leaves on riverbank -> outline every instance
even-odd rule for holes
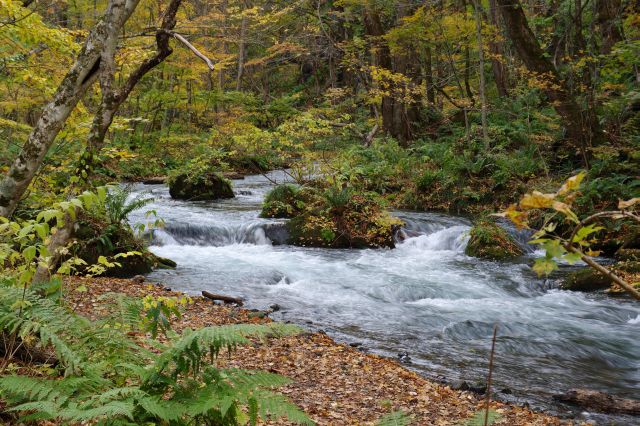
[[[363,353],[346,345],[339,344],[323,333],[306,333],[301,335],[255,341],[251,345],[241,347],[229,357],[220,357],[220,367],[236,367],[265,370],[292,378],[292,382],[280,390],[320,425],[374,425],[378,420],[395,411],[402,411],[411,417],[413,425],[462,425],[482,408],[482,401],[475,395],[431,382],[404,367],[394,360]],[[108,309],[101,296],[108,293],[123,293],[133,297],[156,296],[181,297],[181,293],[171,291],[160,285],[113,279],[85,279],[73,278],[68,280],[68,299],[78,312],[93,318],[105,315]],[[187,328],[195,329],[206,326],[224,324],[269,322],[269,318],[261,318],[244,309],[215,304],[203,297],[193,297],[193,303],[187,306],[182,315],[172,326],[178,333]],[[502,418],[495,424],[510,425],[552,425],[571,424],[552,417],[534,413],[528,410],[496,402],[491,405]],[[79,286],[85,286],[89,291],[79,292],[73,291]]]

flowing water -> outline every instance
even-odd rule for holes
[[[550,395],[574,387],[587,387],[627,397],[640,398],[640,307],[637,302],[603,295],[568,292],[550,288],[549,282],[537,278],[529,266],[535,253],[513,262],[493,262],[467,257],[464,253],[470,223],[467,219],[432,213],[396,212],[413,232],[394,249],[363,250],[306,248],[272,244],[268,237],[281,221],[258,219],[261,202],[273,179],[282,182],[286,176],[280,172],[272,172],[269,178],[252,176],[234,182],[235,199],[216,202],[188,202],[171,200],[166,187],[158,185],[136,187],[137,192],[150,191],[157,200],[150,206],[166,223],[166,228],[155,231],[152,252],[177,261],[178,269],[154,271],[149,278],[163,282],[174,289],[196,294],[202,290],[243,297],[250,308],[265,309],[276,302],[281,308],[272,318],[294,322],[315,330],[323,330],[339,341],[358,343],[373,352],[394,357],[406,351],[410,357],[409,366],[432,378],[453,381],[463,379],[472,382],[485,379],[493,324],[499,323],[494,379],[497,390],[508,388],[513,392],[502,398],[560,412],[567,408],[553,405]],[[136,222],[146,222],[142,213],[135,213],[131,219]],[[634,424],[637,419],[617,418],[625,424]]]

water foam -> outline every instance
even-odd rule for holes
[[[397,248],[406,251],[443,251],[464,252],[469,239],[468,231],[470,227],[462,225],[457,225],[440,230],[427,235],[422,235],[408,239],[398,245]]]

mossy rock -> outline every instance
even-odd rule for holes
[[[483,221],[478,223],[471,229],[469,241],[465,250],[465,254],[469,256],[485,259],[496,260],[505,260],[518,257],[524,254],[522,250],[507,232],[495,223],[487,221]]]
[[[632,248],[622,248],[616,251],[615,256],[616,260],[621,261],[640,261],[640,249]]]
[[[265,196],[260,217],[269,218],[293,218],[301,213],[305,205],[305,201],[304,197],[306,193],[297,186],[292,184],[283,184],[275,187]]]
[[[561,286],[564,290],[581,291],[594,291],[609,288],[611,284],[611,279],[600,273],[590,268],[584,268],[571,273],[566,276]]]
[[[291,245],[336,248],[395,248],[394,234],[404,224],[400,220],[391,216],[375,198],[361,194],[350,194],[345,196],[335,197],[322,197],[316,200],[315,204],[303,213],[290,220],[287,224]]]
[[[172,198],[177,199],[195,201],[203,201],[234,198],[234,194],[230,182],[221,176],[215,173],[210,173],[195,178],[191,178],[186,174],[181,174],[170,179],[169,186],[169,191]]]
[[[120,278],[128,278],[138,275],[142,275],[150,272],[155,268],[176,268],[176,263],[169,259],[158,257],[146,250],[141,240],[136,237],[127,225],[117,225],[104,223],[101,219],[93,217],[83,217],[78,223],[78,227],[74,234],[74,243],[71,247],[71,254],[80,258],[88,265],[98,264],[101,256],[105,257],[111,263],[120,264],[107,269],[100,275],[104,276]],[[134,252],[126,256],[116,256]],[[80,268],[79,273],[87,272]]]

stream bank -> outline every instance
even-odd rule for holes
[[[166,229],[157,231],[151,251],[179,262],[177,270],[155,271],[148,277],[190,294],[198,294],[203,290],[244,298],[248,308],[265,309],[276,302],[282,308],[273,319],[295,322],[315,331],[322,330],[338,341],[361,345],[373,353],[393,357],[405,352],[411,357],[407,366],[434,380],[477,382],[484,379],[493,323],[499,323],[495,375],[496,389],[508,388],[513,392],[502,396],[511,402],[529,404],[533,407],[572,415],[571,408],[554,403],[552,395],[574,388],[587,387],[627,397],[640,398],[640,373],[637,367],[640,349],[637,335],[640,313],[637,303],[624,299],[612,299],[601,293],[582,294],[558,290],[553,282],[538,278],[529,266],[536,254],[531,252],[513,261],[499,262],[471,258],[464,254],[470,227],[468,219],[438,213],[395,212],[415,235],[398,244],[396,249],[360,250],[299,247],[273,244],[264,229],[282,221],[258,218],[264,194],[273,186],[272,180],[283,182],[283,173],[273,172],[268,177],[252,176],[233,182],[237,198],[212,202],[187,202],[170,199],[166,186],[138,186],[137,191],[151,190],[156,200],[151,206],[167,223]],[[142,212],[131,220],[145,221]],[[623,424],[634,424],[624,418],[616,420]]]
[[[292,378],[292,383],[279,390],[305,411],[319,425],[373,425],[376,420],[394,410],[400,410],[411,414],[415,425],[461,425],[482,408],[484,403],[482,396],[468,392],[454,390],[447,386],[432,382],[400,365],[397,361],[359,351],[348,345],[337,343],[324,333],[303,333],[297,336],[256,341],[250,346],[241,346],[229,356],[225,354],[217,359],[219,366],[266,370]],[[76,311],[93,319],[105,314],[108,305],[103,296],[108,293],[119,293],[140,298],[148,295],[180,298],[184,293],[169,290],[165,285],[131,280],[104,278],[71,278],[67,280],[69,301]],[[180,319],[172,320],[172,328],[178,332],[191,328],[238,323],[263,323],[271,320],[252,315],[251,311],[226,305],[217,305],[205,298],[194,296],[192,304],[187,305]],[[566,425],[574,423],[507,404],[492,401],[492,406],[501,417],[496,424],[508,426],[526,425],[537,426]],[[89,291],[77,292],[72,290],[81,284]]]

